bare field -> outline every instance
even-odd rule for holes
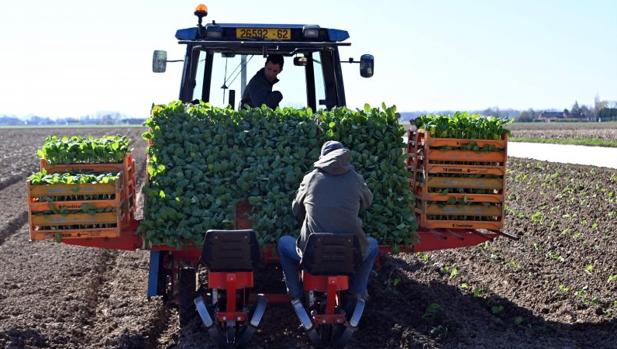
[[[508,128],[513,131],[524,130],[575,130],[598,129],[617,129],[617,122],[542,122],[518,123],[509,124]]]
[[[511,139],[518,141],[575,144],[605,146],[617,147],[617,122],[606,122],[604,123],[517,123],[513,124],[508,127],[512,132]]]
[[[508,185],[506,231],[521,237],[517,242],[503,238],[471,248],[381,257],[381,267],[373,274],[369,287],[371,296],[363,320],[349,348],[579,348],[614,348],[617,329],[617,249],[615,226],[617,220],[617,170],[512,159],[508,163]],[[69,246],[52,242],[28,242],[25,177],[37,167],[36,150],[49,134],[128,134],[132,139],[141,182],[144,178],[145,143],[140,137],[143,128],[96,129],[0,129],[0,347],[15,348],[183,348],[212,347],[207,334],[196,319],[187,326],[180,328],[176,310],[158,298],[147,300],[148,251],[124,252]],[[269,305],[261,328],[251,343],[252,348],[310,348],[289,305]],[[256,287],[282,287],[280,270],[270,269],[256,272]]]

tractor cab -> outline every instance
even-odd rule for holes
[[[284,95],[280,106],[309,107],[313,110],[324,108],[329,109],[346,104],[341,64],[359,64],[361,77],[372,77],[374,68],[374,60],[372,55],[364,54],[358,62],[352,58],[341,60],[338,47],[351,45],[347,40],[349,36],[348,31],[303,24],[238,24],[213,22],[201,24],[208,11],[205,5],[199,5],[195,12],[199,22],[196,27],[178,30],[175,35],[180,44],[186,45],[179,99],[184,102],[209,102],[216,105],[238,108],[245,86],[253,75],[264,66],[266,56],[270,54],[281,54],[285,61],[283,70],[279,77],[281,82],[273,87]],[[168,60],[166,51],[156,50],[153,56],[153,72],[165,72],[167,62],[177,62]]]

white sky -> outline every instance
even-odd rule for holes
[[[476,0],[344,1],[318,0],[305,2],[287,1],[232,1],[215,0],[206,2],[210,11],[207,21],[263,23],[307,23],[348,30],[352,47],[342,48],[342,58],[358,57],[364,53],[372,53],[376,59],[375,76],[370,79],[360,78],[357,65],[345,65],[344,70],[348,105],[357,108],[365,103],[397,105],[399,111],[451,109],[464,110],[498,106],[502,108],[569,108],[576,99],[582,104],[592,104],[596,93],[603,99],[617,100],[617,1],[533,0],[505,1]],[[166,49],[170,59],[183,59],[183,47],[177,44],[174,35],[177,29],[196,25],[193,10],[198,1],[120,1],[34,0],[21,2],[0,0],[0,115],[80,116],[103,111],[116,111],[136,117],[147,117],[151,103],[165,103],[178,98],[181,64],[169,65],[166,74],[151,73],[152,49]],[[289,59],[278,86],[288,103],[293,103],[295,76]],[[215,101],[223,97],[215,82],[212,94]],[[264,62],[259,56],[253,60],[256,68]]]

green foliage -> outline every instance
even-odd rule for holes
[[[448,278],[451,279],[459,275],[460,273],[460,271],[458,267],[454,265],[455,266],[450,266],[452,267],[446,265],[441,268],[442,273],[448,275]]]
[[[542,223],[544,219],[544,218],[543,214],[539,211],[536,211],[531,217],[531,221],[537,223]]]
[[[380,109],[367,107],[363,110],[336,109],[314,113],[309,109],[286,108],[274,110],[267,108],[244,109],[239,111],[217,108],[208,104],[186,105],[179,102],[173,102],[167,105],[155,106],[146,124],[149,128],[143,138],[153,141],[148,150],[149,160],[147,167],[150,180],[143,190],[146,197],[143,221],[139,229],[150,243],[177,246],[189,243],[201,243],[205,231],[209,229],[228,229],[233,227],[235,204],[246,199],[253,207],[249,217],[261,243],[275,242],[282,234],[298,233],[300,223],[291,213],[291,203],[303,176],[313,168],[313,162],[318,159],[322,143],[328,140],[339,140],[352,150],[352,161],[357,171],[363,175],[374,195],[374,203],[370,209],[361,213],[366,233],[387,244],[410,243],[415,237],[416,222],[411,210],[412,198],[408,185],[408,174],[404,166],[403,141],[404,130],[398,122],[398,115],[393,107]]]
[[[90,137],[74,136],[68,137],[48,136],[45,141],[42,148],[37,151],[37,155],[42,159],[46,159],[51,164],[88,163],[117,163],[122,162],[124,158],[129,151],[129,139],[125,136],[107,136],[96,138],[89,136]]]
[[[429,304],[428,304],[423,315],[422,314],[422,319],[427,320],[428,320],[435,317],[439,311],[440,311],[441,307],[439,304],[435,303],[431,303]]]
[[[524,318],[521,316],[517,316],[512,319],[514,324],[518,326],[519,325],[520,325],[524,322]]]
[[[411,122],[416,125],[418,129],[424,129],[430,132],[433,137],[440,138],[479,139],[501,139],[503,134],[509,134],[509,131],[504,127],[513,121],[511,120],[488,117],[477,114],[470,114],[466,112],[457,112],[453,115],[435,114],[422,115]]]
[[[482,297],[485,293],[486,292],[484,288],[480,287],[475,287],[472,289],[472,293],[473,297],[477,297],[478,298]]]
[[[558,253],[558,252],[551,250],[550,249],[547,253],[547,256],[552,259],[554,260],[562,263],[565,262],[565,258]]]
[[[495,315],[497,315],[503,312],[504,308],[504,306],[500,304],[496,304],[491,307],[491,313]]]
[[[28,177],[28,179],[32,185],[68,184],[104,184],[113,183],[119,179],[119,173],[114,174],[112,173],[99,173],[95,174],[79,173],[58,173],[48,174],[44,169],[35,173]]]

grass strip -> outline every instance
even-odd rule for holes
[[[592,138],[545,138],[523,137],[511,137],[508,141],[516,142],[539,143],[561,144],[578,145],[592,146],[609,147],[617,147],[617,140],[594,139]]]

